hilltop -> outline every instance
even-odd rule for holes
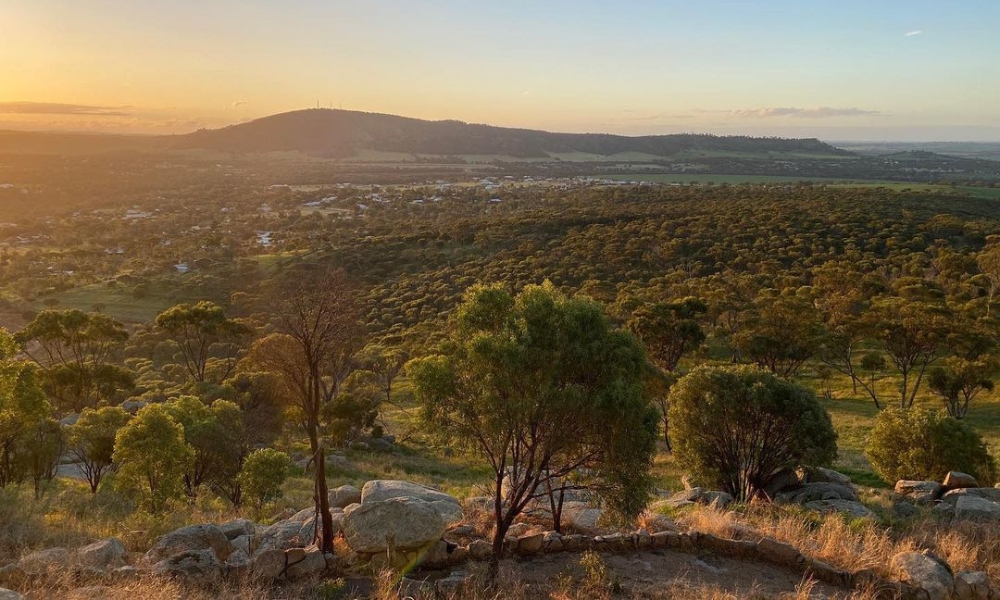
[[[347,157],[366,151],[451,156],[473,155],[506,156],[523,159],[545,159],[563,154],[584,154],[606,156],[636,153],[652,157],[673,157],[689,152],[732,153],[769,153],[847,156],[853,154],[815,139],[762,138],[684,134],[634,137],[595,133],[579,134],[508,128],[449,120],[429,121],[392,115],[329,109],[309,109],[279,114],[216,130],[201,130],[181,137],[175,142],[179,147],[209,149],[228,152],[296,151],[324,157]]]

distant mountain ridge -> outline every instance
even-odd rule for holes
[[[331,109],[308,109],[269,116],[245,123],[214,130],[202,130],[174,138],[172,145],[183,148],[200,148],[227,152],[246,153],[281,151],[297,151],[312,155],[330,157],[348,157],[365,150],[385,152],[447,156],[478,155],[498,155],[525,159],[549,157],[553,154],[582,153],[606,156],[625,153],[639,153],[660,157],[670,157],[689,151],[767,153],[801,153],[815,155],[842,156],[854,154],[814,139],[761,138],[696,134],[679,134],[635,137],[607,134],[572,134],[471,124],[453,120],[429,121],[392,115]]]

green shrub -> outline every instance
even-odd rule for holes
[[[185,442],[183,426],[174,419],[163,405],[155,404],[141,409],[136,416],[117,432],[114,449],[113,459],[120,467],[115,484],[126,494],[138,500],[145,508],[155,513],[164,509],[169,502],[184,496],[184,476],[194,459],[194,450]]]
[[[981,437],[968,425],[937,410],[899,409],[887,409],[879,415],[871,432],[865,454],[877,473],[887,481],[892,482],[903,479],[941,481],[947,472],[954,470],[965,472],[974,476],[984,484],[993,482],[996,476],[996,465]]]
[[[239,475],[239,479],[244,497],[249,500],[259,512],[265,504],[279,499],[282,494],[282,487],[287,479],[291,468],[291,460],[287,454],[269,448],[255,451],[248,456]]]
[[[700,367],[682,378],[671,390],[669,416],[672,426],[671,435],[677,461],[699,481],[725,491],[744,501],[759,495],[780,471],[804,464],[822,467],[832,462],[837,456],[837,437],[828,414],[810,391],[755,367],[738,366],[734,367]]]

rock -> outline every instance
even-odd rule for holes
[[[300,535],[303,528],[303,524],[295,521],[280,521],[264,530],[262,535],[259,547],[262,549],[277,549],[282,550],[292,547],[304,547],[312,542],[312,538],[302,539]]]
[[[400,550],[421,548],[440,539],[446,530],[445,523],[436,509],[428,502],[412,497],[394,497],[386,500],[374,501],[366,498],[359,507],[345,514],[343,521],[343,530],[347,543],[355,552],[366,553],[380,553],[391,547]]]
[[[129,565],[112,570],[111,575],[115,578],[121,580],[130,580],[139,578],[143,573],[135,566]]]
[[[252,554],[254,547],[253,541],[254,539],[252,535],[244,535],[234,539],[230,542],[234,552],[242,551],[248,554]]]
[[[782,566],[794,568],[804,562],[805,558],[797,549],[789,544],[777,541],[771,538],[765,537],[758,541],[756,547],[757,554],[763,559],[769,562]]]
[[[204,548],[195,550],[185,551],[174,555],[155,564],[151,569],[154,574],[171,576],[183,578],[187,581],[203,586],[217,585],[221,581],[222,565],[216,553],[210,548]]]
[[[544,533],[537,533],[535,534],[525,535],[518,538],[517,547],[518,553],[524,555],[531,555],[540,553],[542,551],[545,537]]]
[[[941,518],[949,518],[954,515],[955,509],[954,505],[949,503],[941,502],[935,504],[932,509],[932,515]]]
[[[450,536],[463,537],[472,536],[475,532],[475,527],[472,525],[462,525],[454,527],[448,529],[447,534]]]
[[[563,536],[559,532],[553,531],[544,533],[542,546],[544,551],[548,553],[554,553],[563,551],[565,548],[563,541]]]
[[[835,500],[859,501],[859,497],[853,486],[837,483],[827,483],[808,483],[777,494],[776,500],[780,502],[803,504],[814,501]]]
[[[804,508],[825,514],[833,512],[844,513],[853,518],[864,518],[873,517],[874,513],[863,504],[857,501],[843,500],[818,500],[804,503]]]
[[[227,560],[225,566],[226,571],[231,574],[236,573],[242,573],[249,572],[252,567],[252,560],[250,554],[246,551],[242,549],[238,549],[231,554]]]
[[[429,503],[439,514],[447,527],[451,527],[462,522],[464,518],[464,512],[460,504],[456,502],[442,501],[434,501]]]
[[[508,536],[519,537],[525,535],[532,529],[531,525],[526,523],[520,522],[511,525],[508,529],[505,535]]]
[[[931,481],[898,480],[893,491],[908,498],[918,504],[929,504],[940,498],[943,488],[939,483]]]
[[[366,483],[363,487],[361,493],[361,504],[395,498],[414,498],[430,503],[440,515],[447,526],[453,525],[462,521],[464,514],[459,500],[447,494],[431,488],[410,482],[395,480],[374,480]]]
[[[19,569],[28,575],[37,576],[46,574],[51,570],[64,570],[70,562],[71,558],[70,551],[65,548],[55,547],[31,553],[21,558],[17,565]]]
[[[991,597],[991,583],[988,575],[984,572],[960,572],[955,575],[954,580],[954,597],[958,600],[989,600]]]
[[[257,552],[253,555],[251,568],[254,576],[264,580],[272,580],[284,574],[286,562],[285,553],[280,549],[269,548]]]
[[[699,487],[695,487],[683,491],[673,495],[666,502],[670,504],[682,504],[692,502],[709,505],[715,504],[722,509],[733,501],[733,497],[729,494],[725,492],[705,490]]]
[[[781,492],[800,486],[806,482],[801,471],[789,469],[783,469],[768,482],[763,491],[768,498],[774,498]]]
[[[326,558],[320,549],[314,546],[304,549],[291,549],[286,551],[286,573],[289,578],[296,579],[316,576],[322,573],[326,570]]]
[[[315,517],[317,513],[315,507],[309,507],[296,512],[294,515],[284,520],[288,522],[305,523],[310,519]]]
[[[948,491],[942,496],[942,500],[951,504],[955,504],[960,497],[965,496],[973,496],[996,502],[1000,502],[1000,489],[994,488],[963,488]]]
[[[366,483],[363,487],[361,493],[361,503],[379,501],[402,497],[419,499],[427,502],[444,501],[461,505],[457,499],[447,494],[425,486],[406,481],[392,480],[374,480]]]
[[[127,552],[121,541],[115,538],[110,538],[101,540],[80,548],[76,551],[76,562],[82,567],[100,570],[104,570],[126,566]]]
[[[962,472],[952,471],[946,474],[943,483],[943,488],[950,490],[968,488],[976,488],[980,487],[978,481],[971,475]]]
[[[968,495],[964,495],[959,497],[955,505],[955,518],[960,520],[983,521],[995,521],[1000,520],[1000,503],[993,502],[984,498]]]
[[[351,504],[360,504],[362,500],[362,491],[355,487],[350,485],[344,485],[329,491],[328,495],[330,507],[344,508]]]
[[[219,527],[229,540],[233,540],[239,537],[247,535],[254,535],[255,531],[255,527],[252,521],[245,519],[237,519],[221,524]]]
[[[469,544],[468,550],[470,558],[480,561],[488,559],[492,553],[492,545],[486,541],[480,540],[476,540]]]
[[[908,500],[899,500],[901,501],[894,502],[892,506],[893,514],[897,517],[903,519],[911,518],[919,514],[919,511],[915,505]]]
[[[202,524],[183,527],[160,537],[146,555],[146,562],[151,563],[159,563],[171,557],[185,553],[190,554],[202,550],[212,550],[220,563],[228,558],[233,550],[228,538],[219,526],[208,524]]]
[[[811,483],[835,483],[843,485],[851,485],[852,481],[849,476],[843,474],[833,470],[821,467],[809,468],[807,472],[807,481]]]
[[[0,600],[23,600],[23,596],[11,590],[4,588],[0,588]]]
[[[894,575],[901,581],[924,591],[927,595],[928,600],[948,600],[954,586],[954,581],[952,575],[946,567],[930,556],[916,552],[904,552],[893,556],[890,562],[890,568]]]
[[[427,552],[422,555],[419,562],[421,566],[436,567],[440,567],[448,565],[450,561],[449,544],[443,540],[439,540],[432,545]]]
[[[564,504],[562,515],[562,524],[580,533],[588,535],[599,535],[607,530],[598,524],[602,515],[602,510],[583,503],[572,502]]]

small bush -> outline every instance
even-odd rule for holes
[[[291,461],[288,455],[279,451],[269,448],[255,451],[247,457],[238,478],[241,485],[243,494],[257,510],[261,511],[266,503],[274,501],[280,498],[282,494],[282,487],[287,479],[291,468]]]
[[[968,425],[936,410],[900,409],[887,409],[879,415],[871,432],[865,454],[876,472],[887,481],[892,482],[903,479],[941,481],[947,472],[955,470],[971,474],[984,484],[993,482],[996,476],[996,465],[981,437]]]
[[[828,414],[810,391],[755,367],[700,367],[682,378],[671,391],[669,416],[672,427],[671,435],[677,459],[697,480],[721,489],[744,501],[759,495],[779,471],[803,464],[823,466],[832,462],[837,455],[836,435]]]

